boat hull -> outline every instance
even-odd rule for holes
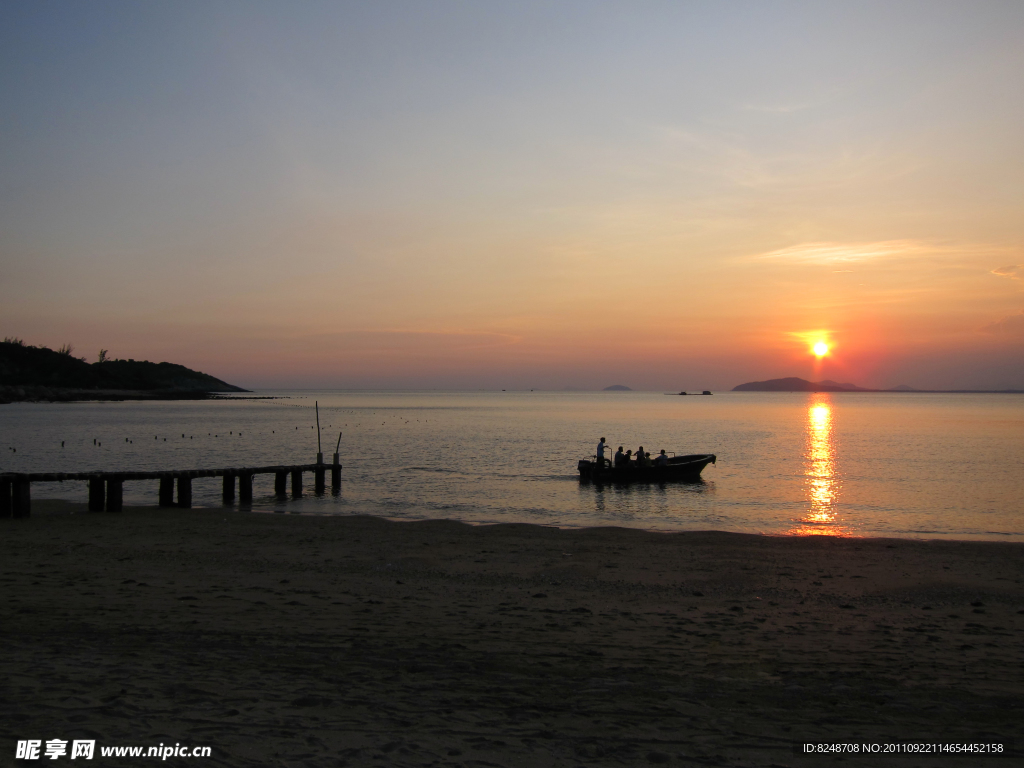
[[[715,454],[695,454],[671,457],[667,466],[637,466],[635,462],[617,468],[605,466],[599,468],[595,461],[586,459],[578,461],[578,470],[581,479],[608,482],[642,482],[697,481],[701,479],[701,472],[709,463],[716,463],[717,458]]]

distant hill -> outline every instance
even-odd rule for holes
[[[602,391],[633,391],[630,387],[620,384],[612,385],[604,388]]]
[[[818,382],[812,382],[796,377],[788,377],[779,379],[747,383],[736,386],[732,391],[771,392],[881,392],[971,394],[1023,394],[1024,390],[1007,389],[1003,390],[920,390],[904,385],[884,390],[863,388],[849,383],[839,383],[829,380]]]
[[[129,360],[107,360],[90,364],[72,355],[70,348],[55,351],[45,347],[30,346],[18,341],[7,340],[0,344],[0,399],[8,400],[33,399],[83,399],[91,393],[102,393],[106,396],[118,393],[144,393],[148,398],[160,393],[175,397],[215,392],[242,392],[247,391],[206,374],[173,363]]]
[[[823,385],[840,387],[844,391],[874,391],[874,390],[863,388],[851,383],[840,383],[829,380],[823,380],[818,384]]]
[[[852,391],[870,391],[851,384],[840,384],[832,381],[812,382],[796,377],[774,379],[765,381],[745,383],[734,387],[732,391],[783,392],[829,392]]]

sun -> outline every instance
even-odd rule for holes
[[[823,341],[817,341],[813,346],[812,351],[819,359],[829,353],[829,345]]]

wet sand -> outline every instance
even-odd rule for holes
[[[99,745],[208,744],[214,753],[203,766],[600,766],[669,765],[804,766],[831,764],[835,758],[794,756],[793,742],[972,741],[1019,736],[1024,718],[1024,545],[998,543],[770,537],[722,533],[657,534],[610,528],[571,531],[526,525],[473,527],[449,521],[393,522],[367,517],[316,517],[205,510],[126,509],[122,514],[87,514],[81,505],[36,502],[37,510],[80,512],[2,521],[0,699],[1,765],[14,754],[14,739],[96,739]],[[847,756],[843,765],[966,766],[978,759],[921,757],[893,760]]]

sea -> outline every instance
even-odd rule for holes
[[[41,472],[196,469],[313,463],[319,450],[329,463],[337,449],[343,467],[341,492],[316,496],[309,475],[302,498],[276,499],[272,475],[256,476],[253,512],[331,515],[372,515],[401,520],[448,518],[474,524],[527,523],[563,527],[619,526],[657,531],[710,530],[780,535],[1024,540],[1024,395],[929,393],[781,393],[717,392],[710,396],[639,392],[493,392],[265,391],[237,397],[204,401],[45,403],[14,403],[0,406],[0,471]],[[718,458],[696,483],[601,485],[579,480],[577,460],[592,456],[602,435],[611,447],[681,454],[714,453]],[[84,482],[33,483],[33,499],[87,500]],[[194,480],[193,502],[199,515],[222,508],[220,478]],[[124,485],[125,505],[156,505],[157,481],[135,481]]]

